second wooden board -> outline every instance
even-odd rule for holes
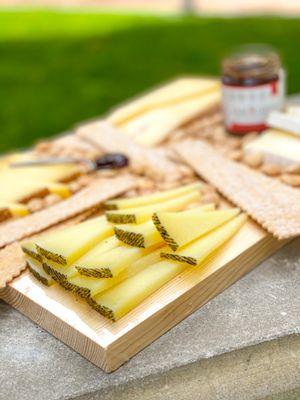
[[[1,297],[36,323],[64,342],[92,362],[107,372],[113,371],[150,343],[240,278],[273,252],[286,243],[275,239],[250,220],[217,254],[200,267],[192,267],[187,269],[147,299],[132,311],[115,323],[107,320],[92,309],[83,301],[56,285],[49,288],[43,286],[26,271],[0,292]]]

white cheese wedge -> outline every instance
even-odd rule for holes
[[[255,153],[262,153],[266,162],[275,163],[283,165],[287,165],[296,163],[300,163],[300,136],[298,137],[292,134],[285,132],[277,130],[268,130],[260,136],[255,140],[251,142],[244,147],[244,151],[246,154]]]
[[[300,136],[300,114],[292,113],[287,113],[276,111],[274,111],[269,114],[267,121],[268,125],[273,128],[280,129]]]

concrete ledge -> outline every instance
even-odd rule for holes
[[[257,398],[276,399],[300,399],[299,339],[300,329],[300,238],[289,244],[246,276],[150,345],[115,372],[106,374],[6,304],[0,301],[0,400],[21,400],[97,399],[166,399],[245,400]]]
[[[292,394],[299,400],[300,396],[300,335],[293,335],[265,343],[197,362],[180,368],[176,368],[163,374],[152,376],[126,384],[82,396],[76,397],[76,400],[115,400],[196,400],[241,400],[264,399],[266,395],[272,399],[276,396],[290,396],[281,398],[289,399]]]

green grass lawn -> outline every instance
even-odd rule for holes
[[[235,46],[246,43],[266,42],[279,49],[288,71],[289,93],[300,92],[300,56],[298,50],[300,39],[300,20],[279,18],[244,18],[240,19],[202,18],[171,16],[157,16],[98,13],[93,14],[74,12],[33,11],[29,12],[10,12],[2,11],[0,15],[0,113],[1,129],[0,152],[30,145],[40,137],[47,137],[69,128],[75,123],[105,113],[114,105],[152,86],[176,76],[186,74],[219,74],[220,59]]]

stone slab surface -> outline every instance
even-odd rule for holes
[[[286,361],[286,369],[299,366],[299,372],[288,386],[286,377],[282,376],[282,389],[275,385],[276,392],[292,390],[292,393],[300,387],[300,371],[299,360],[294,366],[292,363],[299,348],[300,318],[300,238],[285,247],[246,276],[149,346],[112,374],[106,374],[34,324],[5,303],[0,302],[0,400],[10,400],[19,399],[22,394],[22,400],[36,399],[50,400],[78,398],[87,399],[100,399],[120,398],[112,395],[118,390],[117,386],[126,385],[128,396],[122,398],[135,399],[133,394],[134,388],[158,378],[160,386],[169,373],[180,375],[185,369],[195,365],[200,368],[208,362],[221,362],[224,357],[231,357],[227,365],[227,370],[232,365],[238,365],[239,359],[249,347],[259,355],[278,353],[278,359],[265,363],[265,369]],[[217,378],[212,384],[220,383],[215,397],[205,397],[203,393],[199,399],[226,399],[222,394],[222,383]],[[270,381],[262,393],[266,397],[273,391]],[[231,397],[231,400],[253,399],[246,390],[243,397]],[[201,383],[201,368],[198,372],[198,387],[205,389]],[[158,399],[152,390],[147,399]],[[264,365],[259,357],[256,364]],[[186,385],[188,389],[188,375],[186,375]],[[283,348],[285,356],[280,355]],[[265,348],[260,346],[275,346]]]

